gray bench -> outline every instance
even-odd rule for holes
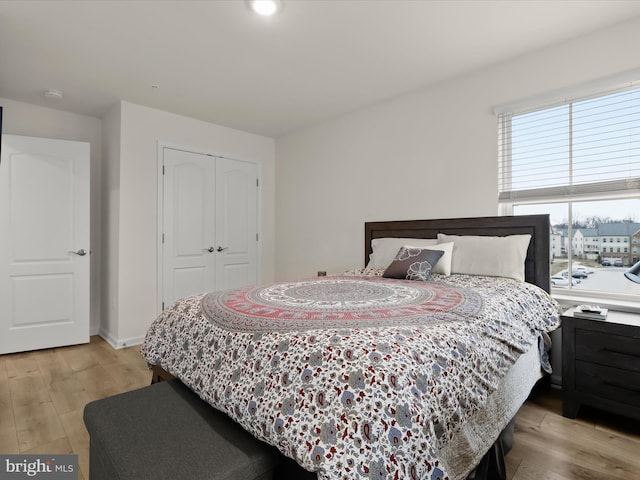
[[[86,405],[84,412],[84,421],[90,436],[90,480],[181,480],[270,480],[282,457],[276,449],[256,439],[224,414],[212,408],[177,380],[153,384],[147,387],[92,402]]]

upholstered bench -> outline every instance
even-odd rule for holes
[[[180,382],[175,380],[154,384],[140,389],[88,403],[84,410],[84,421],[90,436],[90,480],[159,480],[163,479],[216,480],[270,480],[274,469],[280,462],[282,457],[276,449],[256,439],[224,414],[209,406]]]

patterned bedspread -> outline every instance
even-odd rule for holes
[[[159,365],[183,381],[211,405],[223,411],[257,437],[273,445],[323,480],[354,479],[446,479],[450,477],[439,453],[468,417],[482,407],[512,364],[545,333],[558,327],[558,305],[539,287],[503,278],[456,275],[448,277],[434,275],[431,282],[383,279],[378,271],[357,271],[349,275],[330,277],[186,297],[162,313],[150,327],[141,351],[149,364]]]

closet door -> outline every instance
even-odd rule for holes
[[[216,286],[219,291],[257,284],[257,247],[258,243],[257,220],[257,168],[255,164],[219,157],[216,160],[216,229],[217,247]]]
[[[89,143],[8,135],[4,135],[0,165],[0,264],[0,354],[89,342],[90,247],[89,242],[89,196],[90,148]]]
[[[192,294],[215,289],[215,221],[215,162],[213,158],[205,155],[173,149],[164,148],[163,200],[163,291],[162,295],[165,309],[180,298]]]
[[[258,261],[257,198],[257,166],[251,163],[164,147],[163,151],[162,216],[163,231],[161,280],[163,308],[167,308],[178,299],[188,295],[249,285],[257,282]]]

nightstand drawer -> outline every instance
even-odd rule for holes
[[[589,362],[621,368],[626,370],[640,373],[640,343],[637,338],[578,328],[575,329],[575,356],[576,360],[583,360]]]
[[[614,399],[618,403],[630,405],[637,407],[640,399],[640,373],[633,372],[591,363],[588,362],[576,361],[576,391],[588,393],[596,395],[600,397]]]

